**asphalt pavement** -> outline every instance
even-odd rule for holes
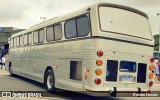
[[[0,92],[4,92],[17,91],[23,92],[27,91],[32,92],[39,92],[43,94],[47,94],[47,96],[45,97],[27,97],[20,98],[14,97],[16,98],[6,97],[0,98],[0,100],[23,100],[40,100],[38,99],[45,100],[91,100],[89,99],[94,100],[126,100],[134,100],[138,99],[143,100],[143,99],[148,100],[158,100],[160,99],[160,92],[157,91],[159,91],[160,91],[160,83],[154,83],[152,87],[151,91],[156,91],[159,93],[159,96],[157,97],[115,97],[94,97],[82,94],[69,91],[60,91],[56,93],[50,93],[46,92],[45,88],[44,88],[43,84],[37,82],[21,77],[18,76],[14,77],[9,76],[9,73],[4,69],[0,69]],[[0,95],[1,97],[1,93]]]

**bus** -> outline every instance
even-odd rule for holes
[[[9,39],[9,58],[8,63],[9,71],[11,75],[19,75],[26,78],[37,81],[44,84],[47,91],[57,91],[55,90],[60,89],[84,93],[92,95],[103,95],[110,94],[115,97],[119,93],[124,93],[135,92],[133,93],[149,92],[153,84],[153,61],[154,63],[153,54],[153,46],[154,44],[151,32],[147,15],[139,10],[121,5],[104,3],[97,3],[83,8],[65,15],[50,19],[21,32],[12,35]]]

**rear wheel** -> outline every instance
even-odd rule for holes
[[[47,91],[51,92],[55,92],[56,91],[55,84],[55,80],[53,71],[51,69],[47,71],[45,75],[45,79],[44,84]]]

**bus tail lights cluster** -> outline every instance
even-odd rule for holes
[[[152,79],[153,79],[153,75],[155,67],[154,69],[154,58],[153,57],[149,59],[151,60],[150,61],[151,65],[149,67],[150,71],[153,71],[149,74],[149,78]],[[153,84],[153,82],[151,80],[149,83],[150,88]]]
[[[98,76],[100,76],[102,74],[102,70],[99,68],[95,70],[95,74]],[[102,50],[98,50],[97,52],[97,56],[100,57],[102,57],[104,53],[103,52]],[[99,59],[96,61],[97,66],[102,66],[103,65],[103,61]],[[97,78],[95,80],[95,84],[97,85],[101,84],[101,79]]]

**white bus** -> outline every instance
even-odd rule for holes
[[[126,6],[104,3],[96,3],[96,4],[89,6],[69,14],[57,17],[41,23],[21,32],[12,35],[9,39],[10,48],[9,55],[9,70],[12,75],[16,74],[45,84],[46,89],[49,91],[56,91],[57,88],[67,90],[92,94],[102,94],[106,95],[108,93],[113,94],[111,95],[116,96],[116,93],[123,92],[149,92],[153,84],[152,80],[153,60],[153,45],[154,45],[147,15],[140,11]]]

